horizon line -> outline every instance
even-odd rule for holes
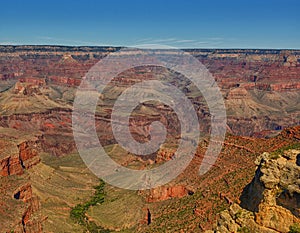
[[[135,48],[132,46],[118,45],[80,45],[52,44],[1,44],[0,42],[0,47],[6,47],[11,46],[16,47],[35,46],[40,46],[59,47],[85,47],[114,48],[128,48],[132,47]],[[262,48],[248,47],[223,47],[219,48],[215,47],[206,47],[208,48],[202,47],[177,47],[179,48],[173,47],[175,48],[164,48],[167,49],[178,49],[187,50],[191,49],[210,50],[299,50],[300,52],[300,48],[266,48],[260,47]]]

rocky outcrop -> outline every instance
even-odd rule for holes
[[[7,156],[1,159],[0,162],[0,175],[3,176],[15,175],[19,175],[23,174],[23,169],[21,165],[21,162],[18,156],[12,155],[14,156]]]
[[[3,176],[17,175],[21,175],[24,173],[24,169],[28,169],[33,166],[40,162],[40,158],[37,151],[38,144],[37,143],[37,138],[36,140],[30,141],[24,141],[22,142],[18,145],[14,144],[14,143],[2,142],[2,146],[5,145],[5,147],[0,149],[2,149],[2,154],[0,154],[0,175]]]
[[[4,177],[12,175],[19,175],[23,174],[23,170],[21,161],[19,155],[18,151],[17,146],[15,143],[8,141],[4,140],[0,140],[0,174],[3,178]]]
[[[40,204],[38,198],[32,195],[32,190],[31,192],[31,196],[28,195],[27,199],[24,198],[23,201],[28,203],[29,205],[27,209],[25,211],[22,217],[22,225],[24,226],[24,230],[26,233],[29,232],[42,232],[42,225],[41,221],[35,221],[38,219],[34,219],[35,215],[35,213],[39,211],[40,207]],[[31,184],[29,187],[28,185],[28,189],[31,190]]]
[[[241,206],[235,204],[231,205],[230,209],[222,212],[219,216],[214,232],[263,232],[270,233],[281,232],[285,233],[289,232],[291,227],[300,225],[300,185],[299,181],[300,171],[300,150],[295,150],[291,149],[281,153],[280,152],[264,153],[256,160],[257,168],[255,177],[249,185],[245,188],[241,198]]]
[[[63,76],[49,76],[47,80],[52,83],[61,85],[74,86],[75,86],[75,87],[80,85],[81,81],[81,79],[76,79]]]
[[[10,232],[25,233],[42,233],[42,224],[43,220],[40,211],[40,204],[39,200],[33,193],[31,183],[26,179],[24,179],[24,176],[17,177],[13,176],[14,177],[5,177],[1,178],[1,188],[0,193],[1,195],[0,202],[5,204],[1,204],[0,209],[1,213],[5,219],[1,221],[0,225],[1,227],[1,232],[10,233]]]
[[[39,212],[40,208],[40,204],[38,198],[33,193],[30,178],[25,171],[40,162],[40,158],[38,153],[39,147],[39,140],[31,135],[29,139],[25,134],[24,138],[18,138],[22,137],[18,131],[10,130],[3,130],[2,128],[0,143],[0,177],[1,181],[0,196],[0,209],[1,215],[5,216],[5,220],[0,222],[1,232],[36,233],[42,232],[42,218]]]
[[[228,93],[226,98],[229,99],[243,99],[250,98],[248,91],[243,87],[239,87],[237,88],[231,89]]]
[[[284,83],[270,84],[270,90],[275,91],[282,92],[290,90],[299,90],[300,88],[300,82],[294,82],[290,83]]]
[[[27,83],[21,82],[25,80],[26,79],[21,79],[23,80],[16,83],[13,90],[13,94],[17,94],[27,96],[31,96],[35,94],[38,95],[42,95],[41,90],[40,92],[39,86],[43,84],[40,84],[44,82],[41,78],[41,80],[37,80],[33,79],[34,80],[28,80],[33,83]]]
[[[40,221],[41,216],[37,215],[38,212],[40,208],[40,204],[38,198],[32,194],[32,188],[30,183],[26,183],[16,189],[13,193],[13,198],[20,201],[24,202],[26,204],[21,217],[21,221],[17,226],[15,229],[15,232],[26,233],[38,233],[42,232],[42,221]]]
[[[173,159],[174,156],[176,151],[172,149],[173,150],[169,149],[163,149],[158,151],[154,162],[159,164],[160,163],[168,161],[172,159]]]
[[[298,65],[299,63],[297,57],[294,55],[290,55],[288,56],[284,56],[284,61],[283,65],[286,67],[294,67]]]
[[[172,198],[180,198],[185,196],[192,192],[182,185],[176,185],[174,186],[161,186],[150,190],[150,192],[147,198],[147,202],[154,202],[163,201]]]
[[[40,162],[40,158],[38,154],[37,148],[38,146],[36,142],[37,141],[24,141],[18,145],[19,151],[19,156],[21,164],[23,168],[28,169],[37,164]]]

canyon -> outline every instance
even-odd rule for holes
[[[299,89],[300,85],[299,76],[299,51],[293,50],[199,50],[185,50],[194,56],[207,67],[214,77],[224,96],[227,109],[228,121],[228,127],[234,134],[251,136],[258,135],[265,130],[275,131],[287,127],[299,124]],[[52,109],[63,103],[62,109],[70,109],[74,97],[76,88],[91,67],[108,54],[122,48],[102,47],[87,47],[39,46],[0,46],[0,78],[1,82],[0,89],[12,87],[19,80],[14,92],[23,84],[30,83],[36,87],[32,89],[43,88],[46,96],[38,96],[42,106],[36,106],[40,110]],[[131,70],[126,71],[116,77],[113,86],[118,87],[114,96],[107,96],[113,100],[127,87],[134,83],[143,80],[167,78],[171,83],[176,85],[184,91],[190,89],[187,94],[191,97],[198,96],[193,99],[195,105],[199,105],[199,117],[205,121],[208,110],[203,99],[197,91],[193,92],[194,85],[187,86],[188,81],[181,76],[161,67],[138,67]],[[105,102],[101,108],[109,110],[111,103]],[[27,111],[34,113],[34,108],[30,107]],[[15,110],[16,106],[10,106]],[[4,115],[6,112],[1,110]],[[7,115],[10,115],[8,110]]]
[[[261,182],[269,182],[256,176],[255,172],[264,174],[265,170],[256,170],[255,159],[260,166],[262,160],[260,155],[265,152],[271,154],[280,149],[300,142],[300,50],[289,50],[188,49],[184,50],[197,58],[212,74],[224,98],[227,114],[227,133],[223,148],[216,162],[209,172],[199,177],[198,170],[207,148],[211,117],[205,99],[199,90],[184,76],[166,68],[153,66],[139,67],[127,70],[118,75],[105,89],[96,106],[95,124],[99,139],[108,154],[119,164],[136,169],[152,168],[172,159],[180,131],[180,126],[175,113],[171,108],[163,104],[149,101],[141,104],[132,113],[129,124],[132,136],[139,142],[147,142],[149,138],[149,126],[154,121],[161,121],[167,128],[167,142],[155,153],[142,157],[127,152],[117,144],[111,128],[110,117],[115,101],[125,89],[144,80],[163,80],[177,87],[191,100],[199,118],[200,129],[204,136],[199,143],[196,154],[186,170],[169,184],[154,189],[136,192],[121,190],[106,184],[107,201],[100,205],[92,206],[86,214],[88,220],[111,231],[136,232],[202,232],[209,229],[217,220],[220,226],[215,231],[226,232],[224,227],[229,221],[232,225],[228,232],[235,232],[243,226],[239,223],[234,223],[232,212],[239,211],[252,218],[252,223],[268,228],[279,228],[268,218],[273,212],[284,213],[292,221],[279,231],[287,232],[290,225],[298,222],[297,210],[291,210],[291,205],[298,201],[284,197],[296,192],[285,193],[276,201],[281,203],[279,207],[268,202],[256,203],[261,210],[253,215],[254,210],[245,206],[240,198],[246,192],[245,186],[253,186],[257,193],[247,193],[251,197],[257,195],[264,196],[275,191],[274,187],[282,188],[282,182],[277,183],[263,191]],[[0,141],[1,211],[3,220],[0,225],[4,232],[84,232],[84,227],[72,222],[69,217],[69,213],[74,206],[87,201],[92,195],[98,180],[85,166],[79,157],[73,137],[72,124],[73,103],[77,88],[90,68],[107,55],[123,48],[111,47],[22,46],[0,46]],[[290,159],[285,151],[278,159],[271,159],[265,154],[264,162],[271,166],[296,161],[294,154]],[[277,177],[287,174],[273,174],[273,168],[265,173]],[[126,211],[128,218],[119,212]],[[294,163],[293,170],[298,170]]]

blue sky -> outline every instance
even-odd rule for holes
[[[1,1],[0,22],[0,44],[49,44],[72,45],[99,45],[130,46],[138,44],[162,44],[182,48],[192,47],[201,48],[293,48],[300,49],[300,0],[205,0],[186,0],[182,1],[176,0],[157,0],[145,1],[107,0],[65,1],[54,0],[48,1],[16,0]]]

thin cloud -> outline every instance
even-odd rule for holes
[[[192,44],[194,44],[199,45],[212,43],[208,41],[197,41]]]
[[[208,39],[215,41],[220,41],[225,39],[221,37],[213,37]]]
[[[105,43],[101,43],[92,41],[74,40],[65,39],[61,38],[58,38],[46,36],[40,36],[36,38],[39,40],[45,40],[41,43],[49,43],[49,41],[57,43],[67,43],[73,45],[78,45],[95,46],[112,46]]]
[[[194,40],[177,40],[174,42],[179,43],[192,43],[197,41]]]
[[[2,41],[4,42],[0,42],[0,45],[17,45],[20,43],[9,41]]]
[[[168,38],[158,38],[154,39],[149,37],[150,38],[143,38],[136,40],[135,44],[146,44],[155,45],[170,46],[176,48],[195,48],[199,47],[204,48],[217,48],[223,45],[227,42],[235,40],[234,38],[211,37],[203,38],[198,40],[185,38],[176,38],[172,37]],[[102,43],[93,41],[77,40],[73,40],[48,36],[38,36],[36,38],[37,44],[63,44],[77,46],[120,46],[109,43]],[[10,41],[9,40],[0,42],[0,45],[19,45],[23,43],[21,43],[14,41]],[[125,44],[122,46],[134,46],[129,44]]]
[[[164,43],[169,42],[167,43],[173,42],[177,40],[176,38],[159,38],[155,39],[151,38],[143,38],[145,39],[140,39],[135,42],[140,43],[141,43],[141,42],[149,44],[160,43]]]
[[[142,39],[136,40],[136,43],[139,43],[151,41],[154,39],[152,38],[144,38]]]
[[[202,38],[202,40],[175,38],[160,38],[156,39],[150,38],[146,38],[138,40],[139,43],[152,44],[158,44],[174,46],[180,48],[185,48],[190,47],[188,48],[199,47],[207,47],[205,48],[212,47],[216,47],[224,43],[224,38],[220,37],[212,37],[210,38]]]
[[[166,38],[164,39],[157,39],[152,41],[152,42],[157,43],[172,42],[174,43],[177,39],[175,38]]]

